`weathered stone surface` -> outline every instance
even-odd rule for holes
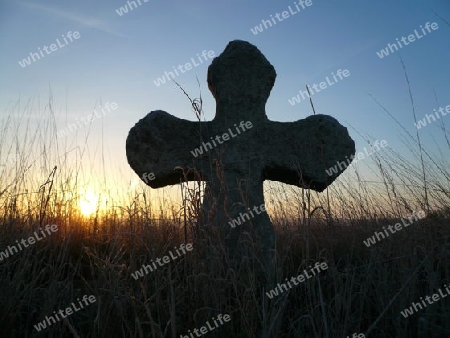
[[[247,167],[244,162],[251,161],[252,165],[259,167],[260,181],[268,179],[315,190],[321,192],[340,175],[328,176],[324,170],[336,165],[336,161],[346,161],[345,157],[355,154],[354,142],[350,139],[346,128],[342,127],[336,119],[327,115],[313,115],[295,122],[274,122],[250,117],[239,119],[252,122],[253,127],[235,138],[195,158],[190,151],[201,146],[202,142],[207,142],[210,138],[227,132],[228,127],[234,128],[233,123],[239,124],[238,118],[220,127],[211,122],[195,122],[176,118],[164,111],[158,110],[150,113],[131,129],[127,141],[127,155],[129,164],[140,177],[145,173],[154,172],[155,179],[147,183],[152,189],[180,183],[181,173],[173,169],[177,166],[188,168],[196,168],[206,180],[212,180],[209,164],[217,157],[217,152],[224,152],[230,172],[242,166]],[[301,170],[303,180],[299,175]]]
[[[156,178],[148,183],[153,189],[179,183],[183,175],[174,167],[195,168],[202,179],[208,181],[204,205],[205,216],[209,222],[224,227],[229,233],[229,251],[237,249],[240,233],[247,229],[259,239],[264,257],[269,259],[275,243],[275,234],[267,213],[263,213],[233,229],[227,222],[252,208],[264,204],[263,181],[267,179],[321,191],[333,182],[340,173],[328,176],[325,170],[355,154],[355,146],[346,129],[333,117],[325,115],[314,115],[295,122],[284,123],[269,121],[265,112],[265,105],[275,81],[276,75],[274,68],[256,47],[247,42],[237,40],[229,43],[224,52],[212,62],[208,70],[208,85],[216,100],[216,116],[211,122],[195,122],[179,119],[161,110],[151,112],[137,123],[130,131],[126,143],[127,158],[130,165],[141,178],[144,173],[154,173]],[[252,127],[235,136],[212,148],[196,158],[191,152],[206,142],[212,143],[211,138],[231,132],[237,134],[235,127],[250,120]],[[191,174],[188,180],[199,180],[198,176]]]

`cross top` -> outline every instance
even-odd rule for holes
[[[218,57],[214,59],[208,69],[208,75],[207,80],[209,88],[217,102],[217,108],[216,115],[214,120],[229,119],[233,118],[234,113],[240,113],[246,116],[236,116],[236,118],[245,118],[256,122],[262,119],[267,119],[265,112],[265,105],[275,81],[276,73],[274,68],[260,51],[256,47],[245,41],[236,40],[229,43],[222,54]],[[230,108],[234,107],[238,108],[242,101],[253,103],[252,110],[245,112]]]
[[[207,180],[204,202],[204,215],[208,222],[229,230],[230,252],[238,247],[240,233],[245,230],[256,235],[266,259],[274,248],[275,234],[267,212],[260,213],[237,229],[230,227],[230,221],[264,204],[263,181],[268,179],[315,190],[322,191],[342,173],[333,171],[330,176],[326,170],[336,165],[336,161],[343,161],[355,154],[355,146],[346,129],[333,117],[325,115],[314,115],[295,122],[280,123],[268,120],[265,111],[265,105],[275,81],[276,74],[274,68],[256,47],[247,42],[237,40],[229,43],[221,55],[214,59],[208,69],[208,85],[216,101],[216,114],[214,120],[207,122],[195,122],[179,119],[161,110],[150,112],[130,130],[126,143],[126,151],[129,164],[140,177],[152,173],[153,180],[144,179],[150,187],[157,188],[178,183],[185,178],[182,172],[174,168],[183,168],[189,180]]]

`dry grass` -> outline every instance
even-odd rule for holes
[[[421,164],[414,137],[410,141],[413,158],[405,158],[391,149],[375,154],[370,160],[381,185],[363,181],[360,170],[352,168],[328,189],[328,196],[272,183],[265,185],[267,206],[277,232],[277,274],[279,283],[298,274],[312,263],[326,261],[329,269],[271,300],[254,277],[258,268],[250,258],[237,263],[224,261],[225,249],[214,235],[197,224],[199,185],[180,185],[184,203],[179,206],[155,206],[150,190],[139,185],[132,193],[115,181],[113,190],[106,179],[101,193],[109,199],[107,213],[99,212],[88,218],[81,216],[77,205],[82,178],[91,174],[83,164],[90,148],[73,150],[68,139],[62,145],[55,141],[53,106],[51,100],[38,125],[33,129],[29,121],[10,119],[4,121],[1,159],[6,158],[7,153],[17,155],[17,161],[7,164],[0,177],[3,210],[0,243],[0,252],[45,224],[58,224],[59,232],[0,262],[0,334],[6,337],[178,337],[204,325],[219,314],[230,314],[231,321],[209,333],[209,337],[340,337],[369,331],[368,337],[450,337],[450,298],[445,298],[405,319],[399,312],[450,282],[449,171],[448,155],[436,156],[426,151]],[[427,217],[369,248],[362,243],[385,225],[393,224],[413,210],[428,210]],[[96,303],[38,333],[33,326],[58,309],[62,309],[82,295],[96,295]],[[136,281],[131,274],[152,260],[166,255],[169,249],[192,241],[195,250]],[[425,203],[422,164],[427,168],[427,198]],[[18,105],[9,109],[20,116],[33,110],[28,106],[21,112]],[[447,155],[449,148],[440,152]]]

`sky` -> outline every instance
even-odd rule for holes
[[[410,97],[400,55],[406,67],[418,119],[450,104],[450,2],[445,0],[347,1],[297,1],[239,0],[215,1],[197,0],[182,2],[154,0],[140,1],[107,0],[62,2],[54,0],[18,1],[0,0],[0,118],[11,114],[10,107],[17,102],[43,105],[52,95],[58,131],[84,118],[108,102],[116,107],[91,122],[89,143],[97,144],[100,138],[104,139],[103,151],[123,169],[126,178],[135,175],[126,163],[125,142],[129,129],[149,112],[161,109],[179,118],[196,120],[188,100],[173,81],[157,82],[159,78],[176,67],[198,59],[197,54],[212,51],[217,57],[231,40],[245,40],[257,46],[275,68],[278,76],[265,109],[270,120],[286,122],[298,120],[312,114],[309,100],[303,99],[293,105],[289,101],[308,85],[319,84],[339,71],[347,70],[346,76],[312,95],[316,113],[332,115],[348,128],[359,152],[367,145],[358,134],[387,142],[389,146],[401,152],[406,151],[399,133],[400,129],[372,98],[381,103],[410,132],[416,134]],[[206,83],[207,68],[212,59],[208,57],[174,78],[193,98],[202,93],[206,121],[214,117],[215,103]],[[418,130],[425,144],[433,149],[440,121],[448,125],[449,115],[441,117],[439,122],[429,123]],[[396,51],[394,47],[381,58],[380,51],[388,47],[388,43],[403,46]],[[40,52],[43,56],[32,59],[31,54]],[[29,115],[31,119],[40,119],[37,113]],[[263,20],[273,20],[271,25],[263,24]],[[81,136],[75,142],[87,142]]]

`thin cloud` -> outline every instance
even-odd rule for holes
[[[90,28],[96,29],[106,33],[121,37],[126,37],[126,36],[113,30],[107,23],[103,21],[96,18],[84,16],[73,12],[63,10],[50,7],[45,5],[22,2],[21,5],[29,8],[41,10],[60,18],[68,19],[69,20]]]

